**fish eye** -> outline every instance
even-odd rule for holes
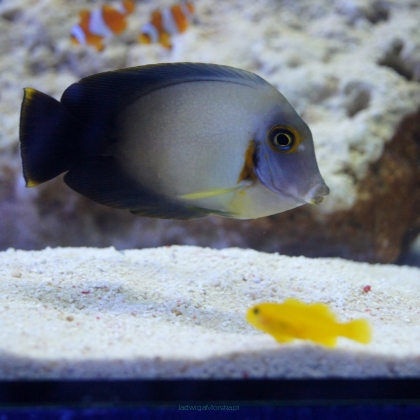
[[[298,136],[296,131],[287,126],[276,126],[271,129],[269,134],[269,138],[270,144],[275,151],[286,153],[290,153],[296,151],[298,143]]]
[[[282,149],[289,148],[290,148],[293,142],[293,138],[289,133],[285,133],[279,132],[281,133],[277,133],[273,139],[273,143],[278,147]]]
[[[259,314],[260,311],[259,308],[254,308],[253,312],[255,315]]]

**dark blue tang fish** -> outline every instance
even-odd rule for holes
[[[101,73],[87,77],[67,88],[60,102],[32,88],[26,88],[21,111],[20,137],[24,176],[28,187],[33,187],[66,172],[64,180],[72,189],[97,202],[111,207],[127,209],[136,214],[151,217],[182,219],[193,219],[212,214],[241,219],[256,218],[282,212],[307,203],[319,204],[329,191],[318,169],[311,132],[308,127],[278,90],[255,74],[228,66],[194,63],[176,63],[143,66]]]

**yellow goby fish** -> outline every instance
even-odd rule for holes
[[[340,323],[336,321],[336,318],[327,305],[321,303],[307,304],[292,298],[290,298],[281,303],[261,303],[249,309],[246,317],[248,322],[257,328],[272,335],[277,341],[282,343],[289,342],[295,339],[311,340],[316,343],[329,347],[335,347],[337,342],[337,337],[340,336],[366,344],[371,341],[371,328],[368,322],[363,319],[353,320],[346,323]]]

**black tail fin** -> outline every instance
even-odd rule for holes
[[[83,136],[84,126],[65,110],[62,104],[53,98],[32,88],[25,88],[20,119],[20,138],[23,172],[27,187],[32,187],[47,181],[66,171],[78,161],[83,156],[79,141]]]

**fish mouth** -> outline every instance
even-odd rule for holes
[[[323,197],[329,195],[330,191],[329,187],[323,181],[317,184],[311,188],[307,194],[303,197],[299,194],[294,194],[284,190],[284,189],[277,185],[276,178],[268,165],[271,184],[271,186],[264,182],[262,177],[258,176],[261,183],[270,190],[278,194],[280,194],[292,200],[292,201],[301,205],[308,203],[317,205],[323,202]],[[257,170],[257,175],[259,175],[258,172]]]
[[[324,197],[328,195],[329,195],[330,191],[329,187],[324,183],[321,183],[316,185],[309,190],[304,199],[306,203],[314,204],[317,205],[323,202]]]

